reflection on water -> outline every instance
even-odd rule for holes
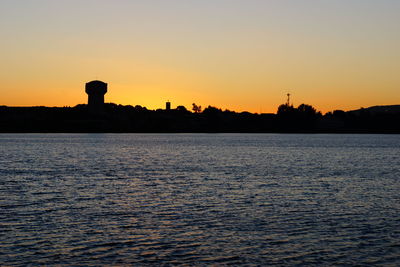
[[[53,264],[91,265],[106,264],[182,264],[197,265],[218,264],[337,265],[400,264],[400,196],[400,135],[257,135],[235,134],[226,135],[188,134],[175,135],[123,134],[21,134],[17,135],[1,134],[0,139],[0,265]]]

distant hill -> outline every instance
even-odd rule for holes
[[[374,106],[366,108],[363,108],[355,110],[349,111],[349,113],[359,114],[366,111],[370,113],[371,115],[380,114],[396,114],[400,113],[400,105],[385,105],[383,106]]]

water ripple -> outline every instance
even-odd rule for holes
[[[400,265],[400,199],[399,195],[400,151],[400,135],[213,135],[201,134],[155,135],[73,134],[30,134],[12,135],[2,134],[0,141],[0,265],[72,265],[83,266],[116,265],[166,266],[177,265],[234,265],[256,266],[273,265],[282,266],[295,265],[326,266],[349,265]]]

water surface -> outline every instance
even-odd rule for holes
[[[94,265],[105,264],[172,265],[177,264],[200,265],[297,265],[400,265],[400,135],[394,135],[197,134],[0,134],[0,265]]]

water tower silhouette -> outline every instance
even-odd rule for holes
[[[97,80],[96,80],[88,82],[85,86],[85,90],[88,95],[88,107],[90,112],[95,113],[99,113],[103,112],[104,106],[104,95],[106,94],[107,90],[107,83]]]

